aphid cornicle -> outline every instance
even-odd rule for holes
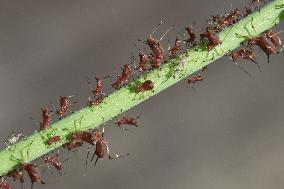
[[[113,88],[118,89],[131,77],[131,68],[129,64],[128,64],[124,65],[124,67],[122,73],[118,78],[112,85]]]

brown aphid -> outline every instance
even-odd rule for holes
[[[118,78],[112,85],[113,88],[118,89],[131,77],[131,68],[129,64],[128,64],[124,65],[124,67],[122,73]]]
[[[52,137],[47,141],[47,143],[49,146],[59,141],[60,141],[61,137],[60,139],[60,136],[57,135]]]
[[[49,108],[43,108],[41,109],[42,113],[42,122],[40,124],[40,130],[47,129],[49,126],[51,121],[51,117],[50,112],[48,109]]]
[[[265,32],[265,36],[269,39],[270,39],[271,42],[274,46],[278,48],[279,47],[281,47],[282,42],[278,34],[270,30],[268,30]]]
[[[40,183],[44,184],[46,183],[41,180],[41,176],[40,171],[36,164],[28,163],[22,163],[21,165],[20,163],[19,170],[22,171],[26,171],[28,174],[31,180],[32,184],[31,188],[32,186],[33,188],[33,184],[36,182],[42,182]]]
[[[230,56],[233,61],[235,61],[241,58],[246,59],[251,61],[257,65],[260,71],[260,67],[259,65],[256,61],[255,55],[253,51],[250,49],[242,49],[235,51],[231,52]]]
[[[110,156],[109,147],[107,141],[105,141],[105,140],[102,136],[101,140],[99,140],[96,144],[96,148],[94,153],[91,159],[92,162],[95,156],[97,156],[97,157],[95,161],[94,166],[96,166],[98,159],[102,159],[106,156],[105,155],[106,150],[109,157],[109,159],[111,159]]]
[[[268,60],[268,64],[270,61],[269,61],[270,59],[269,58],[271,54],[276,54],[277,52],[275,45],[271,43],[267,37],[265,36],[259,36],[261,37],[257,37],[249,38],[248,42],[248,46],[250,47],[254,45],[255,45],[259,46],[262,50],[267,56]]]
[[[154,84],[151,80],[147,80],[145,81],[141,84],[137,84],[135,87],[135,92],[138,93],[151,90],[154,88]]]
[[[56,156],[45,156],[44,159],[45,163],[50,164],[52,164],[56,169],[58,171],[62,170],[62,164]]]
[[[236,9],[228,14],[222,18],[217,22],[217,26],[219,31],[233,24],[234,24],[242,17],[241,12],[240,10],[236,8]]]
[[[170,57],[174,57],[178,54],[177,53],[181,48],[182,43],[181,40],[176,37],[175,42],[173,47],[169,49],[170,55]]]
[[[2,181],[0,181],[0,188],[5,189],[13,189],[13,187],[7,182],[2,179]]]
[[[214,31],[208,30],[207,32],[200,34],[200,36],[203,40],[203,38],[207,38],[208,39],[207,50],[210,51],[215,47],[220,44],[222,43],[219,39],[219,38],[218,34]]]
[[[135,118],[133,117],[129,117],[123,116],[123,117],[119,119],[116,121],[115,122],[116,125],[117,123],[118,127],[121,127],[121,125],[130,125],[138,127],[138,120],[139,116]]]
[[[138,71],[138,72],[142,72],[147,70],[146,66],[149,61],[149,59],[147,55],[143,54],[142,55],[139,51],[139,63],[137,67],[134,69]]]
[[[92,101],[89,97],[89,107],[93,107],[97,106],[103,102],[104,98],[102,95],[96,98],[92,98]]]
[[[60,106],[59,110],[56,110],[56,114],[57,114],[59,119],[60,119],[65,116],[65,115],[69,110],[70,105],[71,105],[68,99],[68,98],[72,96],[60,96]]]
[[[151,36],[147,39],[146,43],[150,48],[152,52],[152,58],[151,63],[153,68],[159,68],[162,64],[164,60],[164,50],[162,46],[160,45],[159,41],[154,38]]]
[[[192,84],[194,84],[198,82],[203,81],[203,77],[200,75],[195,76],[189,77],[187,83]]]
[[[22,171],[19,171],[15,169],[16,170],[13,170],[9,172],[8,172],[6,176],[9,177],[13,178],[14,181],[17,180],[21,183],[24,183],[24,180]]]
[[[186,41],[189,45],[190,44],[195,45],[196,43],[196,36],[192,28],[189,26],[190,27],[185,27],[186,32],[188,33],[189,37]]]

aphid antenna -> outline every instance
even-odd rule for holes
[[[255,77],[249,72],[241,66],[235,61],[235,65],[242,71],[250,77],[255,79]]]
[[[155,34],[155,33],[158,29],[163,23],[162,19],[160,22],[154,29],[150,34],[149,37],[150,37]]]

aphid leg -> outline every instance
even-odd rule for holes
[[[90,151],[90,147],[88,145],[87,157],[86,158],[85,165],[87,165],[89,155]]]
[[[251,77],[254,78],[255,78],[255,77],[241,66],[235,61],[235,65],[246,74]]]
[[[154,34],[157,30],[163,23],[162,19],[160,22],[154,29],[149,36],[151,37],[153,34],[154,36]]]

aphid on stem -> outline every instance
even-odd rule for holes
[[[56,115],[57,113],[59,119],[62,119],[69,110],[72,113],[74,113],[68,109],[70,108],[69,107],[73,104],[67,99],[72,97],[74,96],[60,96],[60,106],[59,110],[56,109],[52,103],[52,105],[56,112]],[[75,103],[77,102],[72,102]]]
[[[61,140],[59,139],[61,139],[59,135],[55,135],[57,136],[53,136],[49,139],[48,139],[47,143],[49,146],[59,141]]]
[[[26,171],[28,174],[31,180],[32,186],[31,184],[31,188],[33,188],[33,184],[36,182],[42,182],[40,183],[44,184],[46,183],[41,180],[41,176],[40,171],[36,164],[30,163],[22,163],[21,165],[20,163],[19,170],[22,171]]]
[[[188,47],[191,43],[193,46],[196,44],[196,36],[191,26],[187,27],[185,27],[185,29],[188,34],[189,38],[185,40],[187,44]]]
[[[170,57],[174,57],[178,54],[177,53],[181,48],[182,43],[181,40],[176,37],[174,45],[171,49],[169,46]]]
[[[51,122],[51,111],[48,110],[48,108],[41,108],[42,116],[42,122],[40,124],[40,130],[47,129],[49,126]]]
[[[116,123],[118,127],[124,130],[129,130],[126,128],[120,126],[122,125],[128,125],[138,127],[138,120],[140,116],[135,117],[137,118],[131,117],[122,116],[124,117],[120,118],[116,121],[115,120],[115,125]]]
[[[135,87],[135,91],[136,93],[140,93],[145,91],[149,91],[153,89],[154,88],[154,84],[151,80],[147,80],[142,83],[137,84]]]
[[[131,76],[131,69],[130,64],[125,64],[127,65],[124,65],[122,73],[118,78],[112,85],[113,88],[118,89],[125,83],[126,83]]]
[[[19,170],[15,169],[11,171],[6,174],[7,177],[9,177],[13,178],[14,182],[16,180],[18,180],[21,184],[24,183],[24,180],[22,171],[17,171]]]
[[[260,67],[257,61],[256,60],[254,52],[250,49],[242,48],[244,49],[235,50],[237,51],[232,51],[229,55],[231,59],[235,62],[237,60],[241,58],[249,60],[255,64],[256,64],[259,70],[260,71],[261,71]]]

